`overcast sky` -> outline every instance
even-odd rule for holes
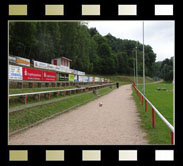
[[[153,48],[153,50],[156,54],[156,61],[161,61],[167,58],[174,56],[174,21],[144,21],[144,44],[149,45]],[[114,36],[118,38],[125,39],[134,40],[138,41],[142,43],[143,39],[142,38],[142,21],[88,21],[88,28],[95,27],[102,36],[106,35],[109,33]]]

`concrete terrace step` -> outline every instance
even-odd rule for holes
[[[71,96],[64,97],[56,99],[54,99],[46,101],[40,102],[29,104],[27,104],[19,106],[14,107],[9,109],[9,113],[17,112],[22,110],[38,106],[42,105],[49,104],[56,102],[65,100],[71,98],[76,97],[74,96],[79,96],[83,95],[87,93],[92,93],[92,91],[91,91],[84,93],[80,94],[76,94]]]

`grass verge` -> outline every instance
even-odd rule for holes
[[[110,81],[115,82],[121,82],[132,83],[134,80],[134,76],[130,76],[120,75],[89,75],[91,76],[98,77],[102,77],[110,79]],[[148,77],[145,78],[146,83],[150,83],[153,82],[152,78]],[[138,83],[143,83],[143,77],[139,76],[138,79]]]
[[[132,94],[136,103],[139,113],[139,115],[142,121],[141,122],[141,127],[146,130],[147,136],[148,141],[149,139],[149,144],[158,144],[169,145],[171,142],[171,132],[169,128],[166,125],[159,117],[155,112],[155,128],[152,127],[152,109],[150,105],[148,103],[147,106],[147,112],[145,112],[145,104],[142,105],[142,101],[140,100],[139,102],[139,99],[133,87],[133,92]],[[157,84],[158,85],[152,84],[154,85],[150,85],[146,86],[146,95],[147,97],[155,106],[170,123],[173,124],[173,99],[172,101],[173,95],[169,94],[169,92],[168,90],[166,94],[163,90],[163,92],[157,92],[156,87],[161,86]],[[163,84],[161,83],[160,83],[161,85]]]

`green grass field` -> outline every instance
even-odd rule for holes
[[[171,136],[171,132],[170,130],[158,116],[155,112],[155,127],[153,130],[152,125],[152,109],[148,103],[147,108],[147,112],[145,112],[145,105],[142,105],[142,103],[139,99],[136,93],[133,88],[133,95],[136,102],[140,114],[139,115],[142,120],[141,126],[146,130],[148,139],[150,144],[170,144]],[[145,90],[146,95],[145,95],[148,99],[159,111],[169,122],[169,123],[173,125],[174,124],[173,119],[173,84],[164,82],[160,83],[154,84],[146,84],[146,92]],[[138,85],[138,89],[142,92],[142,85]],[[157,88],[164,89],[166,90],[157,90]]]
[[[88,76],[101,77],[111,79],[109,80],[115,82],[119,82],[132,83],[134,80],[134,76],[130,76],[120,75],[90,75]],[[153,82],[152,78],[148,77],[146,77],[146,82],[149,83]],[[139,76],[138,78],[138,82],[141,83],[143,82],[143,77]]]

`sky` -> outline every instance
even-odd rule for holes
[[[174,56],[174,42],[175,38],[174,33],[174,21],[144,21],[144,44],[146,45],[150,45],[153,49],[154,53],[156,53],[156,61],[161,61],[167,58]],[[89,28],[94,27],[96,27],[97,31],[103,36],[108,34],[109,33],[117,38],[133,40],[138,41],[143,44],[143,40],[142,35],[143,34],[142,27],[142,21],[86,21],[88,22],[88,26]]]

